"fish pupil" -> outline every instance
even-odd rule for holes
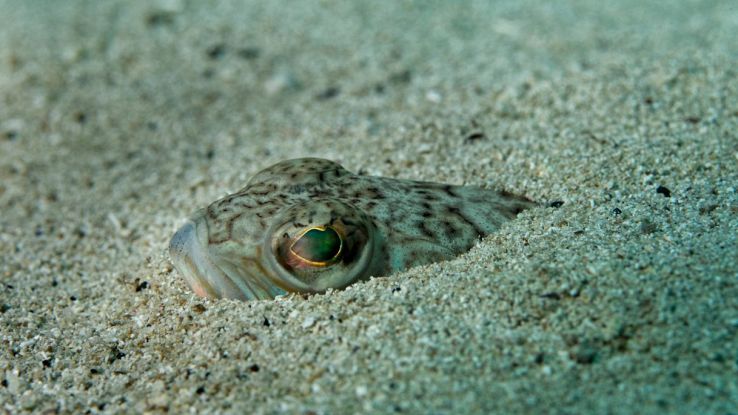
[[[323,228],[312,228],[302,234],[298,240],[292,245],[291,250],[300,257],[308,261],[315,262],[325,262],[333,260],[340,253],[341,247],[341,238],[335,230],[329,227]]]

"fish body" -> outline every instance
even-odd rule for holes
[[[169,253],[176,268],[198,295],[211,298],[266,299],[292,292],[322,292],[330,288],[339,289],[357,281],[383,276],[418,265],[450,259],[470,249],[480,238],[493,232],[524,209],[536,206],[531,200],[504,192],[470,186],[461,186],[354,174],[332,161],[314,157],[282,161],[257,173],[240,191],[227,196],[196,212],[174,235],[169,246]]]

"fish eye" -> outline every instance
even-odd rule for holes
[[[298,238],[297,237],[289,248],[290,252],[302,260],[313,266],[320,267],[329,265],[340,259],[343,249],[343,240],[337,231],[333,228],[329,226],[318,226],[308,228],[302,232]]]
[[[268,271],[274,275],[269,277],[271,282],[287,292],[322,292],[330,288],[342,288],[355,281],[377,274],[383,270],[383,256],[374,254],[381,241],[371,217],[355,207],[334,199],[317,199],[302,203],[297,203],[280,212],[265,235],[262,255]]]

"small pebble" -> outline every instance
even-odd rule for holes
[[[311,316],[309,316],[304,320],[302,324],[302,328],[308,328],[312,327],[315,323],[315,318]]]
[[[441,102],[442,98],[441,94],[436,91],[432,90],[431,90],[426,93],[425,97],[429,102],[436,103],[436,104]]]

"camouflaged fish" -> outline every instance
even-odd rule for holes
[[[387,275],[416,265],[451,259],[468,250],[482,237],[496,230],[506,221],[535,204],[526,198],[488,189],[353,174],[334,162],[313,157],[280,162],[256,174],[242,190],[221,199],[194,214],[174,235],[169,246],[170,255],[175,266],[197,295],[210,298],[268,299],[291,292],[319,293],[329,288],[340,289],[360,280]]]

